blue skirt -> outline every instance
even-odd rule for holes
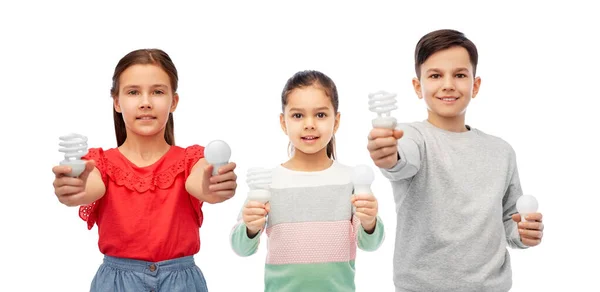
[[[163,261],[154,263],[138,260],[110,257],[105,255],[103,263],[99,268],[92,282],[90,292],[116,292],[137,291],[160,292],[164,291],[177,292],[181,291],[198,292],[208,292],[207,285],[202,272],[195,264],[193,256],[186,257]]]

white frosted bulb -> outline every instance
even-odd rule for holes
[[[214,140],[207,145],[204,150],[204,154],[205,158],[209,164],[213,165],[213,171],[212,175],[218,175],[218,169],[228,163],[231,156],[231,150],[228,144],[221,140]]]
[[[64,160],[59,163],[61,165],[67,165],[71,167],[72,171],[68,176],[73,177],[78,177],[85,169],[85,161],[80,159],[88,153],[87,137],[82,135],[73,133],[68,135],[58,137],[61,141],[58,145],[64,148],[59,148],[59,152],[64,152]]]
[[[247,173],[247,177],[246,181],[249,187],[248,198],[249,201],[257,201],[263,203],[263,204],[269,201],[271,197],[270,187],[272,180],[272,169],[268,169],[256,167],[248,169]]]
[[[369,94],[369,107],[370,111],[378,113],[378,117],[372,120],[372,125],[374,128],[378,128],[395,129],[397,120],[391,116],[391,111],[397,109],[396,100],[396,94],[383,91],[379,91],[374,93]]]
[[[354,194],[371,194],[371,190],[370,187],[374,180],[374,173],[371,167],[364,165],[358,165],[354,167],[352,177],[352,181],[354,185]]]
[[[525,216],[529,214],[536,213],[538,208],[538,203],[535,197],[531,195],[522,195],[518,200],[516,204],[517,211],[518,211],[521,216],[521,221],[526,223]]]

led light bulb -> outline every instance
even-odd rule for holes
[[[67,176],[74,177],[78,177],[85,169],[85,165],[86,161],[80,159],[88,153],[87,137],[82,135],[73,133],[68,135],[61,136],[58,138],[62,141],[58,145],[64,148],[59,148],[59,152],[64,152],[64,160],[59,163],[61,165],[67,165],[71,167],[72,171]]]
[[[352,177],[352,181],[354,185],[354,194],[372,194],[370,187],[374,180],[374,173],[371,167],[364,165],[358,165],[354,167]]]
[[[538,203],[535,197],[531,195],[522,195],[517,201],[516,206],[517,210],[521,216],[521,220],[522,222],[526,222],[525,217],[529,214],[536,213],[538,208]]]
[[[263,204],[269,201],[271,197],[270,187],[272,180],[272,169],[268,169],[256,167],[248,169],[247,173],[247,177],[246,181],[249,187],[248,198],[249,201],[257,201],[263,203]]]
[[[370,111],[378,113],[378,117],[372,120],[372,125],[374,128],[378,128],[395,129],[397,122],[395,118],[391,116],[391,111],[397,109],[396,100],[396,94],[383,91],[379,91],[374,93],[369,94],[369,107]]]
[[[205,158],[209,164],[213,165],[213,170],[212,174],[213,176],[218,174],[218,169],[228,163],[231,156],[231,150],[228,144],[220,139],[212,141],[205,147],[204,152]]]

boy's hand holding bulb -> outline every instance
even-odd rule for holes
[[[378,117],[372,120],[373,129],[369,132],[367,149],[369,150],[370,155],[376,166],[385,169],[393,168],[398,161],[397,140],[403,136],[403,131],[396,129],[396,119],[391,116],[391,111],[397,109],[395,98],[396,94],[388,93],[384,91],[369,94],[369,109],[373,112],[378,113]]]

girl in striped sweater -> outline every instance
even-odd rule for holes
[[[356,247],[369,252],[375,250],[382,244],[384,236],[384,226],[378,215],[377,199],[371,194],[354,194],[351,178],[352,168],[335,161],[334,135],[339,125],[338,96],[335,84],[329,77],[319,71],[300,71],[288,80],[282,93],[282,112],[280,119],[282,129],[290,139],[291,159],[274,169],[270,187],[271,199],[266,205],[256,201],[247,201],[231,234],[232,249],[240,256],[250,256],[257,251],[261,234],[265,231],[268,237],[265,270],[265,291],[285,292],[290,291],[335,291],[339,292],[356,291],[354,282]]]

